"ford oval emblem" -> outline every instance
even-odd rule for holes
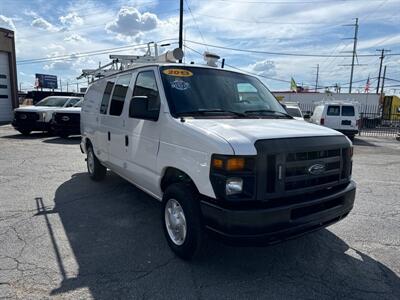
[[[64,120],[65,122],[69,121],[70,118],[68,116],[64,116],[61,118],[63,122]]]
[[[325,172],[325,165],[321,164],[313,164],[315,165],[311,165],[308,169],[309,174],[313,175],[317,175],[321,174]]]

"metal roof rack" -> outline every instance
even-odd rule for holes
[[[143,55],[110,55],[111,62],[107,64],[96,69],[83,69],[81,75],[76,78],[79,79],[86,78],[90,79],[91,77],[93,83],[95,78],[99,78],[114,74],[121,71],[133,68],[141,64],[157,63],[170,62],[176,62],[182,59],[184,55],[182,49],[178,48],[171,51],[168,51],[160,55],[158,53],[158,46],[156,42],[151,42],[147,44],[147,52]],[[154,55],[152,55],[151,46],[152,44],[154,48]]]

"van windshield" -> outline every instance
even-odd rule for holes
[[[295,107],[287,107],[286,109],[289,114],[294,117],[302,117],[302,115],[300,109]]]
[[[218,115],[222,115],[232,117],[246,117],[291,118],[284,109],[266,87],[255,77],[234,72],[219,69],[173,66],[175,67],[161,67],[161,75],[165,92],[169,105],[171,113],[174,117],[181,116],[192,116],[201,117]]]
[[[35,106],[40,106],[57,107],[63,107],[69,98],[63,98],[51,97],[47,97],[35,104]]]

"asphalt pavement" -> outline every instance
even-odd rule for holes
[[[159,203],[113,173],[108,171],[106,180],[100,183],[91,181],[86,173],[85,157],[79,150],[79,137],[66,140],[39,133],[24,138],[9,125],[0,126],[0,298],[39,299],[47,298],[94,299],[303,299],[400,299],[400,143],[391,138],[358,138],[355,142],[353,177],[358,185],[355,207],[346,219],[327,228],[300,238],[272,246],[255,248],[227,246],[217,241],[209,240],[198,258],[190,262],[185,262],[174,256],[168,247],[162,232]]]

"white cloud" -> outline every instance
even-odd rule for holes
[[[257,74],[263,76],[275,76],[276,74],[276,67],[274,62],[270,60],[261,60],[263,61],[256,62],[256,63],[249,66],[249,69],[256,73]]]
[[[59,17],[60,22],[64,25],[69,26],[81,25],[84,23],[82,18],[75,13],[77,12],[71,12],[64,16]]]
[[[7,29],[11,29],[11,30],[15,31],[16,28],[14,23],[12,19],[7,17],[3,15],[0,15],[0,27],[3,27]]]
[[[37,17],[32,21],[31,26],[34,27],[44,30],[52,32],[54,32],[58,31],[57,27],[52,24],[41,17]]]
[[[135,36],[142,32],[151,30],[156,29],[160,21],[156,15],[148,12],[141,14],[136,8],[130,7],[125,7],[120,9],[117,16],[116,20],[111,22],[106,25],[106,30],[119,34],[126,36]]]
[[[64,41],[71,42],[82,42],[86,41],[86,39],[80,35],[74,33],[69,35],[64,38]]]

